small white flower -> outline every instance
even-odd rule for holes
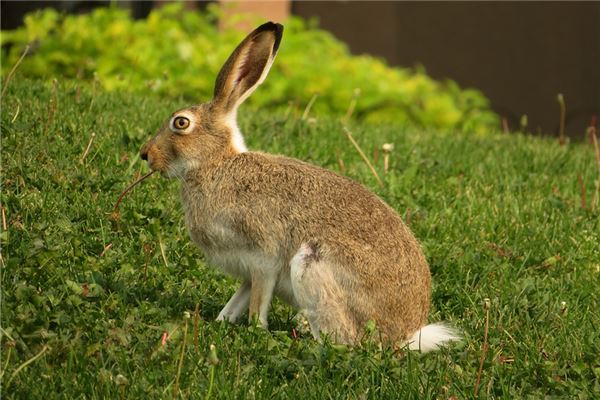
[[[484,298],[484,303],[483,305],[485,310],[489,310],[490,308],[490,299],[488,298]]]
[[[122,374],[118,374],[115,378],[115,383],[119,386],[125,386],[129,384],[129,382],[127,378],[123,375]]]

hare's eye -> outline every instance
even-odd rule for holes
[[[173,119],[173,126],[174,128],[179,130],[183,130],[188,128],[190,124],[190,120],[189,119],[185,117],[180,116]]]

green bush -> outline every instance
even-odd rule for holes
[[[149,91],[168,96],[182,96],[193,101],[204,101],[211,96],[215,77],[221,65],[245,33],[232,30],[221,31],[216,27],[220,9],[213,7],[204,13],[185,11],[179,3],[155,9],[146,20],[134,21],[126,11],[115,7],[99,8],[87,15],[63,15],[50,9],[28,15],[22,28],[2,33],[3,60],[1,72],[4,76],[21,55],[26,45],[31,44],[30,54],[19,67],[19,72],[29,77],[58,77],[97,80],[108,90],[120,89]],[[452,81],[441,83],[430,78],[422,69],[390,68],[382,60],[368,56],[351,56],[346,46],[327,32],[297,17],[292,17],[286,23],[286,34],[272,73],[260,90],[252,96],[250,102],[256,107],[292,108],[300,112],[315,94],[319,94],[312,112],[344,116],[356,96],[356,106],[353,117],[366,121],[387,122],[393,121],[407,125],[482,133],[495,129],[499,118],[490,110],[488,101],[478,90],[462,90]]]

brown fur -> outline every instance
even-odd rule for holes
[[[281,26],[265,24],[247,37],[227,61],[217,80],[214,100],[209,103],[179,111],[173,115],[189,115],[194,121],[188,133],[173,133],[166,124],[142,150],[142,158],[148,159],[152,168],[168,176],[178,176],[182,182],[182,201],[187,225],[192,239],[214,263],[250,284],[249,311],[251,316],[264,314],[273,293],[294,305],[301,305],[289,288],[290,262],[303,246],[308,249],[301,266],[308,275],[313,267],[314,274],[298,280],[303,284],[320,286],[317,306],[312,311],[318,313],[319,329],[336,334],[341,342],[355,342],[367,320],[374,320],[385,341],[404,341],[425,324],[430,302],[430,272],[419,244],[394,210],[358,183],[327,170],[290,158],[256,152],[239,152],[233,143],[234,129],[231,125],[231,116],[243,98],[259,84],[275,55],[282,31]],[[268,276],[275,277],[270,284]]]

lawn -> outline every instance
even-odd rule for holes
[[[352,348],[314,341],[295,319],[295,311],[276,301],[270,314],[270,330],[213,321],[236,287],[236,282],[206,266],[201,253],[189,242],[178,197],[178,183],[155,175],[126,196],[117,215],[111,212],[121,190],[148,167],[137,156],[141,144],[183,101],[123,93],[106,93],[97,88],[62,82],[43,83],[15,78],[11,83],[1,101],[2,152],[1,377],[3,397],[20,399],[215,398],[403,398],[596,398],[600,398],[600,205],[590,209],[597,173],[593,148],[586,142],[560,146],[556,140],[494,133],[484,137],[395,126],[350,125],[350,130],[385,182],[381,188],[335,118],[302,119],[303,108],[275,116],[241,107],[241,126],[250,148],[289,155],[335,170],[368,186],[402,214],[421,242],[431,267],[434,284],[430,321],[447,320],[465,333],[463,342],[429,354],[382,348],[366,331],[363,345]],[[393,143],[389,171],[384,175],[382,144]],[[582,204],[579,174],[586,191],[585,209]]]

